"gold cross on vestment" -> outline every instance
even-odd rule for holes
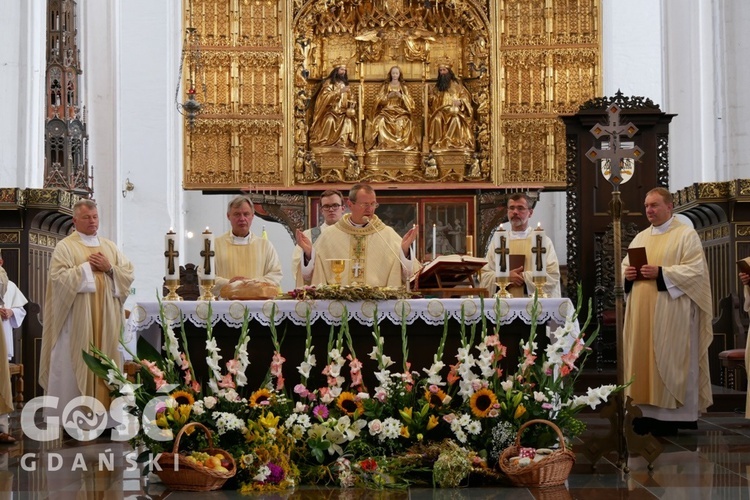
[[[200,256],[204,258],[204,264],[203,266],[205,274],[209,275],[212,273],[211,268],[211,261],[210,257],[215,256],[215,252],[211,249],[211,241],[208,239],[204,239],[204,249],[200,252]]]
[[[174,240],[168,238],[168,249],[164,252],[164,256],[168,258],[168,274],[173,275],[175,272],[175,258],[179,256],[179,251],[175,250],[174,245]]]
[[[506,236],[501,235],[499,238],[500,240],[500,246],[494,250],[495,253],[500,255],[500,267],[499,272],[506,272],[507,268],[507,260],[506,258],[509,254],[509,250],[507,246]]]
[[[536,270],[539,271],[543,270],[543,254],[546,253],[546,249],[543,245],[542,237],[539,233],[535,235],[536,242],[532,249],[531,248],[532,253],[536,254]]]

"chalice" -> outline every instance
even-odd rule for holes
[[[341,285],[341,273],[343,273],[345,269],[347,259],[328,259],[331,267],[331,271],[335,274],[334,278],[337,285]]]

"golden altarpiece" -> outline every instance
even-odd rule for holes
[[[346,190],[353,182],[368,182],[396,197],[423,198],[435,191],[470,199],[471,220],[463,221],[480,249],[504,215],[497,210],[508,190],[565,189],[565,131],[558,115],[575,113],[579,105],[600,93],[600,1],[498,0],[193,0],[185,3],[184,22],[187,34],[183,72],[184,96],[200,103],[200,110],[185,127],[184,188],[214,192],[249,192],[261,206],[258,214],[293,228],[310,225],[310,198],[331,186]],[[419,203],[417,223],[428,216]],[[438,86],[440,72],[453,76]],[[338,81],[338,73],[346,73],[346,80]]]

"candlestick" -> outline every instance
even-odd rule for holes
[[[164,254],[165,258],[165,279],[170,280],[179,280],[179,263],[176,261],[179,256],[178,242],[176,236],[176,234],[171,227],[165,237],[165,250]]]
[[[437,241],[436,237],[437,235],[436,224],[433,224],[432,233],[432,243],[433,247],[432,255],[433,261],[436,257]]]
[[[203,273],[199,278],[203,280],[215,280],[215,269],[214,264],[215,260],[214,243],[214,236],[207,226],[206,229],[202,234],[203,238],[203,248],[200,253],[200,256],[203,257]]]
[[[546,259],[545,234],[539,222],[537,227],[532,233],[531,249],[533,256],[532,277],[546,277]]]

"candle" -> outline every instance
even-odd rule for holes
[[[165,258],[165,280],[179,280],[179,264],[177,260],[179,256],[178,244],[175,231],[171,227],[165,237],[165,250],[164,254]]]
[[[437,242],[436,238],[437,232],[436,228],[436,224],[433,224],[432,233],[432,243],[433,247],[432,255],[433,261],[436,257]]]
[[[214,247],[214,236],[206,226],[206,230],[202,233],[203,237],[203,246],[200,254],[203,259],[203,273],[200,277],[200,279],[209,280],[215,279],[215,271],[214,260],[215,256]]]
[[[412,259],[416,258],[416,237],[415,240],[412,242],[410,252],[410,258]],[[415,230],[416,228],[416,224],[413,224],[412,230]]]
[[[502,224],[495,233],[495,274],[496,278],[507,277],[509,276],[508,261],[509,248],[508,250],[509,234]]]
[[[466,254],[470,256],[473,256],[473,235],[467,235],[466,238]]]
[[[542,277],[546,276],[546,258],[545,235],[544,231],[539,222],[537,228],[532,233],[531,252],[532,250],[532,277]]]

